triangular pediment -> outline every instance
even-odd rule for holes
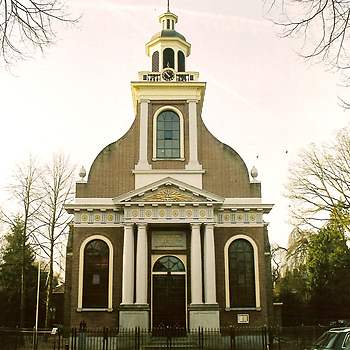
[[[132,203],[172,203],[212,203],[223,204],[224,198],[206,191],[187,184],[169,177],[163,179],[143,187],[114,198],[113,200],[115,204]]]

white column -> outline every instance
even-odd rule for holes
[[[136,304],[147,304],[147,281],[148,283],[147,274],[147,270],[148,272],[147,265],[148,259],[147,239],[146,224],[138,224],[137,242],[136,269]]]
[[[148,106],[150,101],[142,99],[140,101],[140,116],[139,127],[140,131],[139,136],[139,160],[135,167],[136,170],[146,170],[151,169],[147,156],[148,152]]]
[[[191,170],[201,170],[202,168],[201,164],[199,164],[198,159],[198,150],[197,127],[197,100],[188,100],[187,103],[188,103],[189,113],[189,161],[187,165],[186,164],[186,169]]]
[[[202,273],[201,250],[200,224],[191,224],[191,284],[191,304],[202,304]]]
[[[217,304],[216,297],[216,279],[215,270],[216,266],[215,257],[214,232],[214,224],[205,224],[204,241],[204,284],[205,304]]]
[[[123,263],[122,284],[122,304],[133,304],[134,288],[134,239],[133,224],[126,224],[124,227],[124,234],[123,257]]]

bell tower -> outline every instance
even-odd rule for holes
[[[204,172],[198,156],[198,121],[200,117],[203,104],[206,82],[199,82],[199,73],[187,70],[187,59],[191,52],[191,44],[175,28],[178,21],[178,16],[171,12],[168,5],[168,11],[159,16],[160,31],[151,37],[150,41],[146,43],[146,53],[150,60],[150,71],[139,71],[138,80],[131,83],[134,108],[139,129],[139,142],[138,146],[139,156],[133,172],[135,176],[135,189],[166,177],[171,177],[181,181],[185,181],[197,187],[202,189],[202,176]]]

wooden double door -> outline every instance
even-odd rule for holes
[[[178,271],[183,265],[179,259],[173,256],[161,257],[163,263],[165,263],[165,269],[162,265],[161,270],[153,274],[153,293],[152,300],[153,328],[171,328],[186,329],[186,276],[185,271]]]

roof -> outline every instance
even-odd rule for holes
[[[163,31],[159,32],[152,36],[151,41],[152,41],[159,38],[179,38],[185,41],[186,41],[186,38],[181,34],[174,30],[161,30]]]

